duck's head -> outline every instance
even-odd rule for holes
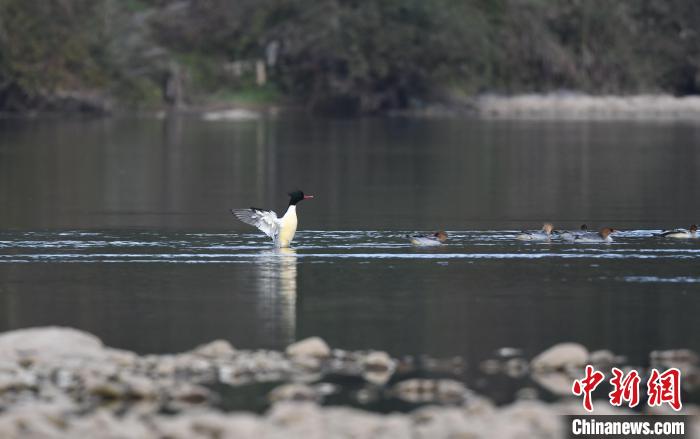
[[[698,226],[696,224],[692,224],[689,229],[691,233],[692,232],[697,232]]]
[[[553,229],[553,225],[550,223],[545,223],[542,228],[542,232],[543,230],[548,235],[552,233]]]
[[[437,238],[441,243],[444,243],[447,239],[448,235],[443,231],[439,231],[435,233],[434,234],[433,236]]]
[[[606,228],[601,229],[599,233],[601,237],[605,239],[606,238],[611,234],[617,231],[616,229],[606,227]]]
[[[289,205],[295,205],[299,202],[307,199],[311,199],[314,198],[313,195],[305,195],[302,191],[298,190],[291,192],[288,195],[290,196],[290,200]]]

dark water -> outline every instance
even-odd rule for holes
[[[507,122],[396,119],[334,120],[282,118],[275,120],[239,122],[206,122],[195,119],[58,121],[0,121],[0,330],[51,324],[74,326],[97,334],[109,345],[145,352],[174,352],[220,337],[242,348],[282,348],[294,340],[317,334],[337,348],[386,350],[392,354],[463,355],[470,370],[502,346],[522,348],[528,357],[559,341],[578,341],[592,349],[607,348],[629,357],[632,364],[644,364],[651,349],[700,348],[698,314],[700,299],[700,240],[662,240],[651,235],[654,230],[700,222],[700,125],[663,123]],[[284,210],[287,192],[297,187],[317,197],[299,206],[300,229],[292,251],[273,251],[265,237],[233,219],[226,209],[253,205]],[[613,244],[523,243],[512,239],[519,227],[538,228],[546,220],[561,228],[577,228],[580,223],[621,229]],[[403,237],[405,233],[442,228],[452,232],[448,245],[440,248],[412,248]]]

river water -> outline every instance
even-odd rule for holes
[[[576,341],[592,349],[610,349],[629,358],[631,364],[646,365],[651,350],[681,348],[699,350],[700,240],[664,240],[653,235],[657,230],[700,222],[700,125],[686,123],[485,121],[449,119],[384,119],[332,120],[289,116],[249,121],[206,121],[193,117],[78,120],[0,120],[0,331],[36,325],[67,325],[95,333],[109,345],[142,352],[178,352],[221,337],[239,348],[283,348],[292,341],[318,334],[336,348],[385,350],[394,355],[462,356],[467,365],[466,380],[476,386],[478,363],[503,347],[521,348],[527,358],[559,341]],[[298,187],[316,198],[299,204],[299,230],[292,249],[275,251],[264,235],[232,218],[229,207],[271,207],[281,214],[286,207],[286,193]],[[610,226],[620,230],[611,244],[525,243],[513,239],[520,228],[536,229],[549,220],[559,229]],[[451,238],[439,248],[415,248],[408,243],[405,234],[446,229]]]

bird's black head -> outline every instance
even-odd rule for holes
[[[314,197],[311,195],[304,195],[303,191],[298,190],[289,193],[290,199],[289,205],[295,205],[299,202],[306,199],[310,199]]]

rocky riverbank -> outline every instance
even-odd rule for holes
[[[700,120],[700,96],[678,97],[663,95],[598,96],[566,93],[562,94],[528,94],[509,97],[492,95],[479,96],[474,103],[478,116],[486,118],[525,119],[546,119],[559,120],[563,119],[606,120]]]
[[[411,109],[390,111],[388,115],[395,116],[446,118],[534,120],[577,120],[700,121],[700,96],[677,97],[669,95],[598,96],[574,93],[553,93],[549,94],[526,94],[510,96],[486,94],[476,96],[449,98],[441,102],[428,102]],[[163,116],[167,114],[175,115],[196,116],[208,121],[248,121],[281,114],[307,111],[303,106],[287,101],[244,105],[221,102],[204,105],[182,106],[177,108],[145,110],[138,112],[115,107],[112,102],[93,94],[65,93],[53,99],[53,104],[42,109],[17,113],[0,113],[0,117],[22,117],[43,115],[88,114],[97,116],[135,114]]]
[[[691,121],[700,120],[700,96],[677,97],[669,95],[592,95],[576,93],[553,93],[549,94],[523,94],[510,96],[490,94],[467,97],[450,97],[443,103],[429,103],[422,107],[410,110],[396,112],[392,114],[424,117],[455,117],[489,119],[538,120],[611,120],[674,121],[678,120]]]
[[[290,345],[284,352],[237,350],[224,340],[217,340],[184,353],[169,355],[141,355],[104,346],[98,338],[75,329],[50,327],[12,331],[0,335],[0,438],[69,438],[76,437],[165,438],[296,438],[354,437],[358,438],[449,437],[499,438],[532,437],[555,438],[566,436],[565,414],[584,414],[579,400],[570,398],[571,381],[582,374],[583,365],[591,363],[602,369],[625,363],[625,359],[608,351],[589,352],[582,346],[572,343],[558,344],[528,361],[515,349],[503,349],[479,365],[484,374],[529,378],[557,398],[548,404],[537,398],[537,389],[525,387],[513,403],[501,406],[467,388],[459,379],[446,378],[451,374],[457,376],[464,365],[460,359],[425,359],[419,366],[416,358],[393,358],[384,352],[331,349],[322,339],[314,337]],[[652,352],[652,366],[681,368],[685,392],[696,392],[698,383],[698,356],[689,350]],[[230,410],[222,402],[221,385],[231,393],[244,393],[251,400],[263,397],[268,405],[259,413]],[[391,398],[413,408],[400,412],[381,414],[356,408],[379,398]],[[353,407],[326,405],[341,391],[338,376],[344,377],[340,382],[355,382]],[[596,414],[623,413],[602,399],[595,404]],[[684,413],[700,413],[699,407],[685,403]],[[254,387],[268,382],[269,387]]]

